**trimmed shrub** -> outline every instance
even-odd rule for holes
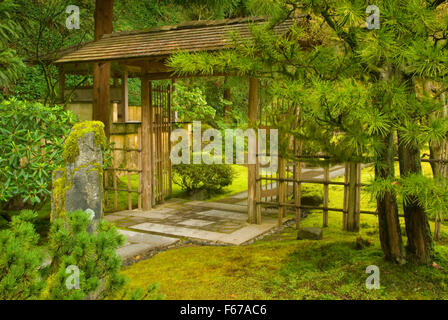
[[[203,190],[212,193],[220,192],[224,187],[228,186],[233,182],[234,174],[232,167],[226,164],[213,164],[209,165],[205,164],[181,164],[173,166],[173,182],[178,185],[184,190],[188,192],[193,193]]]

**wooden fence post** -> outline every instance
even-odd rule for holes
[[[284,205],[286,202],[286,192],[285,188],[286,184],[284,180],[285,178],[285,159],[280,157],[279,156],[278,175],[279,179],[277,182],[278,200],[279,204],[278,213],[278,222],[279,226],[283,224],[283,219],[285,216],[286,207]]]
[[[256,198],[256,180],[257,174],[256,172],[257,168],[257,164],[248,164],[248,222],[252,224],[257,224]],[[257,120],[258,110],[258,79],[254,78],[249,78],[249,100],[248,111],[249,121],[253,127]]]
[[[349,166],[346,162],[345,167],[344,186],[344,190],[343,209],[343,230],[347,230],[347,224],[348,204],[348,191],[349,171]]]
[[[328,213],[329,193],[329,189],[330,171],[329,166],[325,166],[327,167],[324,167],[324,175],[323,196],[323,227],[328,227]]]

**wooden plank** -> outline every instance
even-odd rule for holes
[[[262,223],[257,221],[256,202],[256,180],[257,174],[256,172],[257,168],[257,164],[248,164],[248,222],[252,224]],[[258,79],[254,78],[249,78],[249,94],[248,117],[251,127],[253,127],[257,120],[258,110]]]

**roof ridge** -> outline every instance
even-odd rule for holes
[[[268,18],[265,16],[250,16],[252,17],[234,18],[230,19],[212,20],[204,20],[190,21],[184,22],[174,25],[158,26],[146,29],[135,30],[114,32],[110,34],[103,35],[102,39],[109,38],[126,35],[131,35],[151,33],[155,32],[168,31],[188,29],[192,29],[204,27],[217,26],[232,25],[236,24],[253,22],[268,21]]]

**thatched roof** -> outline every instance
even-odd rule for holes
[[[222,50],[231,47],[233,43],[231,33],[235,34],[243,40],[251,39],[250,25],[266,23],[264,18],[245,18],[243,19],[233,19],[214,21],[199,21],[170,26],[157,27],[142,31],[118,32],[103,36],[99,41],[87,43],[76,50],[71,50],[57,59],[56,64],[90,63],[94,62],[128,60],[135,59],[154,59],[166,57],[174,53],[181,51],[189,52]],[[275,27],[275,31],[281,34],[286,33],[293,24],[294,20],[288,20]]]

